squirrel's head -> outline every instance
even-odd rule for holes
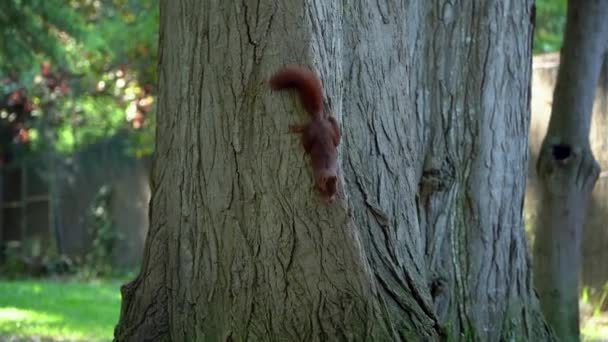
[[[337,178],[336,174],[328,170],[323,170],[318,176],[315,183],[315,187],[326,202],[331,203],[335,200],[335,195],[337,192]]]

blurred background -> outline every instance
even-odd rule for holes
[[[87,271],[99,276],[114,273],[115,269],[130,270],[139,264],[147,221],[149,161],[154,149],[154,109],[157,55],[158,1],[132,1],[124,0],[102,1],[35,1],[3,0],[0,14],[0,158],[0,237],[4,250],[3,274],[26,273],[33,275],[74,271],[70,268],[88,267]],[[6,260],[16,256],[28,257]]]
[[[38,338],[78,340],[110,339],[118,316],[120,302],[119,285],[132,278],[140,263],[148,221],[149,181],[150,160],[154,149],[154,111],[156,87],[157,47],[159,18],[158,1],[152,0],[1,0],[0,5],[0,340],[20,338],[27,340]]]
[[[40,340],[51,341],[74,340],[111,340],[120,309],[120,285],[132,279],[138,270],[148,223],[149,175],[154,148],[158,24],[158,0],[1,0],[0,5],[0,340]],[[535,159],[548,122],[566,15],[566,0],[537,0],[530,151],[530,174],[525,213],[527,222],[533,222],[535,199]],[[606,230],[608,207],[608,177],[601,177],[597,183],[585,233],[581,299],[584,335],[589,339],[608,337],[608,323],[605,313],[608,308],[608,234]],[[608,64],[604,63],[603,75],[596,99],[592,140],[594,153],[605,169],[608,165],[606,133],[608,110]],[[525,227],[533,244],[533,227]]]

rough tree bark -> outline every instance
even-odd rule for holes
[[[187,1],[161,1],[160,76],[157,146],[152,178],[151,222],[140,276],[123,287],[123,305],[115,336],[118,341],[325,340],[423,341],[446,340],[546,340],[551,338],[534,297],[522,221],[522,204],[525,186],[531,57],[531,0],[516,3],[499,0],[448,2],[424,0],[371,2],[365,1]],[[340,199],[335,205],[325,206],[313,193],[310,167],[297,138],[287,133],[287,124],[308,120],[291,93],[270,93],[266,81],[275,70],[288,63],[308,64],[322,76],[328,101],[342,124]]]
[[[537,167],[540,184],[540,203],[534,243],[535,285],[538,290],[543,312],[548,322],[563,341],[576,341],[580,340],[578,303],[581,256],[580,244],[588,198],[598,177],[600,169],[590,149],[589,136],[593,101],[606,46],[608,34],[608,1],[602,0],[576,1],[572,0],[568,4],[568,14],[549,127],[541,147]]]

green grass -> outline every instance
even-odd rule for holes
[[[91,282],[40,280],[10,281],[0,280],[0,340],[7,336],[26,337],[41,337],[47,339],[60,340],[106,341],[112,339],[114,327],[119,317],[120,303],[120,295],[119,288],[123,281],[89,281]]]
[[[119,289],[124,280],[78,281],[74,280],[64,281],[43,280],[9,281],[0,279],[0,341],[4,341],[8,337],[17,337],[25,339],[39,337],[48,340],[108,341],[112,339],[114,327],[118,319],[120,306],[120,298]],[[589,317],[583,314],[582,327],[583,341],[606,341],[608,334],[608,314],[595,313]],[[581,303],[582,307],[588,305],[584,299]]]

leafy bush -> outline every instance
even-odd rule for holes
[[[35,239],[29,239],[22,243],[18,241],[10,241],[5,244],[4,253],[4,259],[0,267],[0,272],[4,278],[11,279],[29,277],[51,276],[70,274],[74,274],[75,268],[73,261],[65,255],[59,255],[51,253],[43,254],[40,240]]]
[[[111,218],[110,212],[111,188],[108,186],[102,186],[99,190],[95,198],[92,206],[88,213],[90,224],[90,231],[92,238],[91,250],[85,255],[85,261],[80,270],[80,274],[86,278],[93,278],[114,275],[112,255],[117,242],[124,238],[121,234],[117,232]]]
[[[563,38],[563,33],[566,21],[567,5],[567,0],[536,0],[536,22],[534,42],[534,52],[537,53],[558,51],[561,47]]]

